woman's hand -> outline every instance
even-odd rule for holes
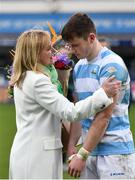
[[[116,93],[117,95],[121,87],[121,82],[117,80],[116,80],[114,76],[111,77],[105,80],[103,84],[102,83],[102,87],[106,93],[108,97],[112,97],[116,95]]]

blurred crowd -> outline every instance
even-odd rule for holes
[[[0,103],[7,103],[12,102],[14,101],[10,99],[8,95],[8,88],[9,82],[7,76],[7,70],[6,66],[4,67],[0,67]],[[130,99],[131,103],[134,102],[135,102],[135,60],[133,60],[132,62],[131,60],[131,64],[130,62],[128,68],[127,66],[130,75],[131,81],[131,94]],[[73,101],[73,87],[72,70],[70,73],[69,81],[68,92],[67,96],[70,101]],[[104,46],[105,46],[111,49],[111,43],[109,39],[103,36],[99,37],[99,40],[103,47]],[[72,57],[71,57],[74,62],[74,64],[76,64],[78,60],[73,54]]]
[[[7,74],[5,69],[1,67],[0,70],[0,103],[5,103],[9,102],[8,93],[8,86],[9,82],[8,84]]]

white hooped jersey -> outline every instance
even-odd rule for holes
[[[92,155],[101,155],[124,154],[129,154],[134,152],[134,145],[132,135],[130,129],[129,119],[128,114],[128,108],[130,96],[130,80],[129,76],[128,71],[121,57],[105,47],[99,52],[99,53],[97,57],[91,61],[87,61],[87,59],[81,59],[76,65],[74,69],[74,78],[75,92],[77,93],[78,99],[79,100],[83,99],[93,94],[102,84],[105,79],[113,75],[115,75],[116,79],[120,80],[122,83],[122,87],[120,93],[118,102],[113,111],[112,117],[110,118],[108,127],[103,137],[100,142],[92,153]],[[87,131],[91,125],[93,120],[93,117],[89,117],[89,119],[86,119],[81,121],[82,125],[82,128]]]

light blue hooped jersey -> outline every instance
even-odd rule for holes
[[[109,124],[107,129],[103,137],[100,142],[97,146],[92,153],[92,155],[102,155],[125,154],[129,154],[134,152],[134,145],[132,135],[130,129],[129,119],[128,114],[128,110],[130,91],[130,80],[129,76],[128,71],[121,57],[105,47],[99,52],[99,53],[97,57],[91,61],[87,61],[87,59],[83,59],[79,61],[76,65],[74,69],[74,80],[75,90],[77,94],[79,100],[84,99],[89,96],[93,94],[102,84],[105,79],[113,75],[115,75],[116,79],[120,80],[122,82],[122,86],[117,104],[114,109],[113,112],[111,119],[109,120]],[[91,125],[93,120],[93,117],[88,118],[90,119],[86,119],[81,121],[82,125],[82,128],[87,131]]]

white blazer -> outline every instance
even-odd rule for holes
[[[50,80],[47,76],[30,71],[27,71],[26,76],[21,89],[14,87],[14,96],[16,111],[16,118],[17,132],[15,136],[11,151],[10,158],[10,169],[9,173],[10,179],[62,179],[63,170],[62,161],[62,154],[61,131],[61,119],[72,121],[80,120],[88,117],[95,114],[96,112],[100,111],[105,107],[111,104],[112,100],[108,98],[102,88],[97,91],[94,95],[83,100],[79,102],[75,105],[67,100],[64,96],[58,93],[56,87],[52,84]]]

